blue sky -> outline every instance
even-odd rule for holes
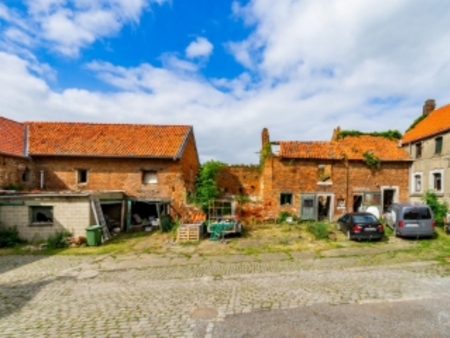
[[[450,47],[450,2],[443,0],[420,2],[393,0],[388,2],[348,0],[245,0],[240,1],[180,0],[4,0],[0,5],[0,102],[3,116],[20,121],[41,120],[176,124],[193,124],[202,160],[216,159],[232,163],[256,163],[262,127],[268,127],[272,140],[328,140],[334,127],[367,131],[395,128],[403,132],[419,114],[426,99],[435,98],[438,106],[450,103]]]

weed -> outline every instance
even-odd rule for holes
[[[0,228],[0,248],[10,248],[14,247],[19,244],[24,242],[24,241],[20,239],[18,231],[16,227],[5,228],[1,227]]]
[[[66,231],[59,231],[54,234],[49,236],[46,241],[46,244],[48,249],[52,249],[67,248],[69,245],[68,241],[68,237],[72,234]]]
[[[329,233],[327,224],[323,222],[311,222],[307,224],[307,231],[314,235],[315,239],[318,240],[328,239],[328,233]]]

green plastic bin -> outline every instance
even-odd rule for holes
[[[90,246],[97,246],[101,244],[102,230],[102,226],[98,225],[93,225],[86,228],[86,237],[87,245]]]

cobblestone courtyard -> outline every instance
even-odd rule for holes
[[[283,309],[292,309],[319,304],[365,304],[389,301],[436,299],[447,297],[450,284],[450,270],[448,266],[434,262],[410,262],[394,261],[388,265],[371,265],[359,257],[315,258],[300,253],[296,255],[272,254],[256,256],[227,256],[211,258],[194,257],[190,258],[164,257],[154,255],[124,256],[0,256],[0,332],[2,337],[214,337],[215,327],[229,315]]]

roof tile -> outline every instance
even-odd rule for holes
[[[0,116],[0,153],[12,155],[17,156],[26,156],[25,142],[26,128],[24,124],[7,119]]]
[[[325,159],[343,159],[346,157],[350,160],[364,160],[363,153],[370,152],[381,160],[386,161],[397,161],[410,160],[408,153],[403,149],[398,146],[397,141],[385,138],[365,135],[359,136],[349,136],[337,141],[318,141],[302,142],[284,141],[280,142],[280,147],[279,156],[285,158]]]
[[[425,138],[445,131],[450,130],[450,104],[438,109],[432,112],[424,119],[420,122],[412,129],[406,132],[402,140],[403,143],[405,144]]]
[[[78,156],[117,156],[127,157],[131,156],[144,157],[177,157],[183,146],[184,142],[192,128],[191,126],[177,125],[110,124],[82,123],[36,122],[25,122],[29,127],[29,142],[30,146],[29,153],[33,155],[55,155]]]

